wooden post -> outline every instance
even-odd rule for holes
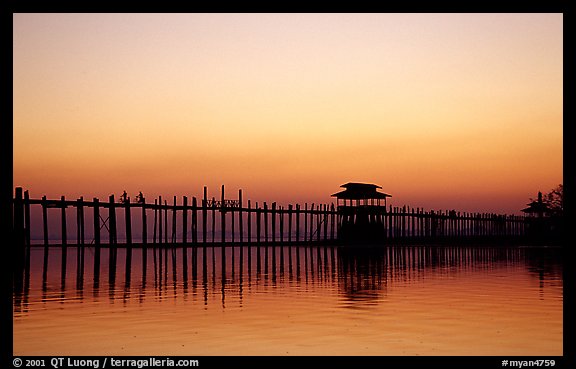
[[[443,235],[443,215],[442,210],[439,210],[435,213],[436,217],[435,225],[436,231],[436,236],[439,237]]]
[[[30,211],[30,204],[29,191],[27,190],[25,191],[24,192],[24,228],[25,232],[24,239],[25,245],[30,246],[31,244],[31,232]]]
[[[212,243],[216,242],[215,241],[215,230],[216,212],[216,208],[215,199],[213,196],[212,201],[211,211],[212,213]]]
[[[268,211],[267,204],[265,201],[263,206],[264,212],[264,228],[265,242],[267,246],[269,240],[268,237]]]
[[[317,241],[320,241],[321,237],[322,219],[322,205],[320,204],[319,203],[316,216],[317,220],[316,222],[317,226],[316,227],[317,237]],[[318,253],[319,251],[321,249],[318,249]],[[322,264],[318,264],[319,266]]]
[[[461,213],[459,212],[458,211],[457,215],[455,227],[456,227],[456,231],[455,236],[457,237],[461,237],[462,235],[461,230],[462,232],[462,222]]]
[[[47,209],[47,200],[46,196],[42,196],[42,206],[43,226],[44,246],[48,246],[49,245],[48,234],[48,230]]]
[[[411,211],[411,229],[410,236],[413,237],[415,236],[415,226],[414,209],[412,206]]]
[[[403,236],[404,238],[409,237],[410,233],[410,207],[405,205],[403,208],[402,218]]]
[[[101,242],[100,237],[100,220],[99,203],[99,199],[97,198],[93,198],[94,214],[93,224],[94,226],[94,235],[93,235],[95,247],[99,247]],[[44,195],[43,199],[44,201],[46,197]]]
[[[23,248],[25,245],[25,231],[24,210],[23,195],[23,191],[22,187],[16,187],[15,192],[15,197],[13,205],[13,214],[14,218],[13,222],[15,239],[17,245]]]
[[[296,242],[299,242],[300,238],[300,205],[298,204],[296,204],[296,233],[295,238],[296,236]]]
[[[131,215],[130,198],[127,198],[125,204],[125,217],[126,237],[126,242],[128,246],[132,246],[132,234],[131,219]]]
[[[389,224],[388,228],[389,234],[389,238],[393,238],[393,220],[392,205],[390,205],[389,210],[389,214],[388,218]]]
[[[311,204],[310,213],[310,224],[309,237],[309,241],[312,241],[313,237],[313,229],[314,225],[313,221],[314,211],[314,203]]]
[[[167,200],[164,200],[164,238],[165,244],[168,244],[168,209]]]
[[[276,243],[276,202],[273,202],[272,205],[271,215],[272,217],[272,242],[275,243]]]
[[[324,240],[325,242],[328,238],[328,208],[326,204],[323,205],[324,211],[324,216],[323,220],[324,226]]]
[[[423,236],[422,235],[421,230],[422,229],[421,224],[421,218],[420,214],[421,212],[420,208],[416,208],[415,214],[416,218],[415,220],[416,226],[415,235],[419,237]]]
[[[426,233],[426,229],[427,229],[426,225],[428,224],[427,221],[426,217],[427,217],[426,213],[424,210],[424,208],[420,209],[420,235],[423,237],[429,236]]]
[[[242,210],[243,204],[242,191],[243,190],[239,189],[239,231],[240,243],[243,243],[244,240],[243,235],[243,214]]]
[[[391,238],[395,238],[396,234],[396,230],[394,229],[396,225],[396,218],[395,220],[396,214],[396,208],[391,206],[390,207],[390,236]]]
[[[380,225],[379,223],[380,233],[383,238],[386,238],[387,234],[386,233],[386,208],[384,207],[380,207],[379,209],[380,219],[379,217]]]
[[[481,236],[482,234],[482,228],[483,224],[482,215],[481,213],[476,213],[475,216],[476,219],[475,220],[476,225],[475,226],[475,232],[474,236]]]
[[[429,221],[428,213],[423,208],[422,211],[422,217],[423,235],[424,237],[428,237],[429,236],[428,232],[429,228],[429,224],[428,219]]]
[[[401,233],[402,238],[405,238],[406,236],[406,206],[403,206],[402,210]]]
[[[171,243],[174,245],[176,243],[177,235],[177,215],[176,200],[176,196],[174,196],[173,199],[172,218],[172,228]]]
[[[404,229],[404,223],[403,208],[405,207],[398,207],[397,210],[397,219],[396,217],[397,223],[398,237],[401,238],[403,237]],[[405,254],[401,254],[404,255],[405,258]]]
[[[80,198],[80,217],[81,227],[80,240],[82,245],[86,244],[85,243],[85,226],[84,207],[84,203],[82,195]]]
[[[183,196],[183,204],[182,225],[182,241],[184,245],[187,243],[188,235],[187,233],[188,229],[188,211],[187,207],[188,203],[188,199],[187,196]]]
[[[292,204],[289,204],[288,209],[288,242],[291,242],[292,240],[292,224],[293,208]]]
[[[154,201],[154,218],[153,237],[153,243],[155,246],[157,242],[157,238],[158,220],[158,201],[156,198]]]
[[[221,210],[220,208],[221,214],[221,241],[224,245],[225,242],[226,236],[226,220],[225,216],[226,212],[225,201],[225,189],[223,184],[221,187]]]
[[[336,217],[334,203],[331,203],[330,211],[331,215],[330,216],[331,220],[330,235],[330,239],[333,240],[334,240],[335,232],[335,221]]]
[[[307,235],[308,229],[308,225],[307,227],[308,221],[308,210],[307,203],[305,203],[304,216],[304,223],[303,240],[306,241],[307,241],[308,237]]]
[[[279,212],[279,224],[280,242],[283,243],[284,239],[284,214],[283,207],[280,207]]]
[[[464,230],[465,218],[464,220],[465,213],[463,212],[458,212],[457,227],[457,236],[460,237],[464,236]]]
[[[279,249],[280,255],[280,272],[282,276],[284,272],[284,248],[282,245]],[[280,207],[280,211],[279,215],[280,219],[280,233],[281,241],[282,243],[283,235],[282,231],[283,227],[283,207]]]
[[[141,197],[142,209],[142,242],[145,246],[147,243],[147,236],[148,238],[147,231],[147,220],[146,207],[146,203],[145,198]],[[143,255],[147,255],[145,251],[143,251]]]
[[[76,201],[76,206],[75,204],[76,210],[76,234],[77,236],[76,241],[77,245],[80,245],[80,222],[81,224],[80,217],[80,201],[79,197]],[[80,253],[78,251],[77,256],[78,259]]]
[[[419,216],[418,222],[419,232],[420,237],[426,237],[426,213],[424,209],[425,208],[419,208],[418,212]]]
[[[117,240],[116,235],[116,225],[115,202],[114,195],[110,195],[109,198],[109,244],[111,245],[116,244]]]
[[[251,202],[252,201],[248,200],[247,220],[247,233],[248,243],[251,244],[252,235],[251,232],[251,208]],[[250,258],[250,251],[248,254]]]
[[[67,245],[67,230],[66,209],[66,203],[65,196],[61,196],[61,216],[62,240],[62,244],[63,246]]]
[[[480,234],[480,227],[478,226],[480,215],[477,213],[471,213],[472,216],[470,228],[470,235],[474,237],[479,236]]]
[[[493,233],[492,235],[496,235],[497,236],[501,235],[500,232],[500,227],[499,216],[493,213],[492,217]]]
[[[208,187],[204,186],[203,191],[202,213],[202,226],[203,236],[202,234],[203,239],[203,243],[207,243],[207,188]]]
[[[436,213],[433,209],[431,212],[431,232],[432,237],[436,237],[437,235],[438,217]]]
[[[234,207],[231,207],[230,211],[231,223],[231,237],[233,244],[235,241],[235,217],[234,215],[235,211]],[[232,254],[232,255],[234,259],[234,251]]]
[[[258,203],[256,203],[256,214],[257,218],[256,227],[257,239],[257,243],[260,244],[261,226],[261,212],[259,208],[258,207]]]
[[[197,201],[196,197],[193,197],[192,202],[192,241],[195,245],[196,244],[198,243],[198,239],[197,235],[198,231],[197,222]]]
[[[398,238],[400,234],[399,219],[399,207],[394,207],[393,225],[394,231],[394,237],[397,238]]]

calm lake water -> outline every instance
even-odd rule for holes
[[[28,267],[16,281],[14,293],[14,355],[459,355],[525,355],[546,356],[563,354],[563,284],[560,251],[549,248],[457,247],[390,247],[377,250],[352,250],[333,247],[265,247],[149,249],[117,250],[87,248],[82,252],[70,245],[65,252],[58,248],[32,247]]]

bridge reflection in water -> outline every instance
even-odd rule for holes
[[[167,299],[181,296],[202,302],[207,307],[215,302],[214,297],[219,295],[218,302],[225,309],[227,300],[231,295],[241,306],[247,290],[251,291],[261,287],[278,288],[294,286],[323,285],[337,286],[340,297],[352,307],[379,302],[385,297],[387,288],[395,283],[410,283],[424,279],[430,274],[464,273],[478,269],[496,268],[502,264],[521,264],[540,279],[541,287],[546,279],[561,280],[560,251],[555,249],[486,247],[411,247],[361,248],[357,249],[326,246],[208,247],[194,248],[160,248],[150,249],[69,247],[65,248],[32,247],[27,254],[24,268],[15,274],[14,303],[15,312],[25,314],[30,304],[42,302],[60,302],[107,298],[111,301],[144,303],[148,299]]]

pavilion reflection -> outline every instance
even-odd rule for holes
[[[245,298],[255,291],[270,288],[294,287],[303,288],[316,287],[336,290],[351,305],[373,303],[385,298],[388,286],[397,282],[408,283],[418,282],[434,274],[460,273],[477,269],[488,270],[507,264],[521,264],[539,278],[544,289],[543,280],[562,280],[561,256],[531,249],[483,247],[388,247],[375,249],[365,248],[342,248],[326,246],[290,246],[214,247],[209,246],[192,248],[85,248],[79,247],[57,248],[32,247],[27,253],[22,268],[14,273],[14,308],[16,312],[26,312],[31,304],[74,301],[82,303],[86,299],[99,300],[106,297],[111,303],[120,302],[124,304],[134,303],[143,304],[149,300],[175,299],[179,296],[203,303],[205,309],[217,302],[224,309],[230,298],[241,307]],[[92,292],[90,296],[84,296],[84,290]]]

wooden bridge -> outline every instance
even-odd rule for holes
[[[525,236],[528,222],[526,216],[458,212],[454,211],[425,211],[419,208],[384,206],[372,206],[366,214],[366,207],[339,206],[335,208],[334,204],[312,204],[279,206],[275,203],[254,204],[249,200],[244,204],[241,189],[238,193],[238,199],[231,200],[225,199],[225,190],[222,186],[219,200],[207,196],[208,190],[204,187],[203,199],[183,197],[179,204],[175,196],[170,204],[161,197],[149,203],[143,197],[136,202],[117,202],[112,194],[106,203],[94,197],[90,202],[81,197],[71,201],[63,197],[52,201],[44,196],[40,199],[32,199],[28,192],[19,187],[15,189],[13,226],[17,244],[24,245],[64,246],[72,244],[91,246],[122,246],[129,247],[188,246],[212,244],[224,245],[338,243],[344,241],[355,242],[342,237],[347,234],[345,228],[351,221],[362,218],[372,231],[377,231],[380,243],[429,242],[520,239]],[[51,209],[57,209],[59,214],[50,222]],[[59,223],[59,232],[49,229],[51,223]],[[42,221],[30,222],[33,211]],[[69,208],[74,208],[75,221],[71,222]],[[33,228],[33,223],[42,226],[42,231]]]

